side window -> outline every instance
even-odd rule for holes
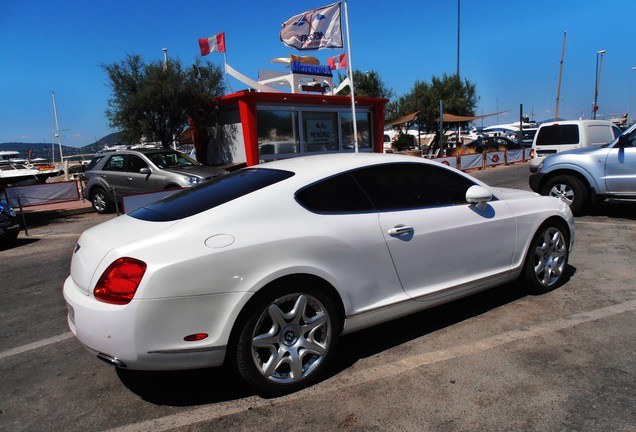
[[[104,157],[102,156],[95,156],[90,162],[86,168],[86,171],[90,170]]]
[[[383,165],[363,169],[353,173],[354,177],[360,184],[379,210],[392,210],[409,209],[458,204],[466,204],[465,195],[468,188],[474,184],[468,179],[445,168],[421,164],[406,164]]]
[[[614,138],[613,131],[610,126],[600,125],[589,125],[587,129],[588,133],[589,139],[590,144],[596,145],[601,144],[605,144],[611,142]]]
[[[629,143],[628,147],[636,147],[636,128],[635,128],[628,134],[626,134],[627,142]]]
[[[127,163],[128,168],[127,171],[132,172],[139,173],[139,171],[143,168],[147,168],[148,166],[146,162],[140,157],[136,155],[128,155],[128,165]]]
[[[326,179],[303,189],[296,194],[297,201],[304,207],[311,211],[322,213],[348,213],[372,211],[377,211],[353,179],[351,175],[347,173]]]
[[[124,155],[118,154],[120,155],[112,155],[106,162],[104,166],[103,170],[108,171],[124,171]]]

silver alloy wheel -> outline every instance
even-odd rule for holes
[[[325,307],[320,301],[310,295],[296,293],[283,296],[275,300],[264,310],[256,323],[252,337],[252,358],[257,369],[266,380],[279,384],[288,384],[301,381],[314,372],[323,362],[330,348],[333,331],[329,316]]]
[[[550,189],[549,194],[550,196],[562,199],[568,206],[571,206],[574,200],[575,196],[573,188],[566,184],[560,183],[555,185]]]
[[[93,204],[95,208],[98,212],[103,212],[107,209],[108,203],[107,204],[107,199],[104,192],[100,191],[98,191],[94,193],[93,198]]]
[[[534,273],[537,280],[543,287],[549,287],[559,282],[563,275],[567,261],[567,246],[566,239],[561,231],[554,227],[549,227],[539,236],[535,245],[534,256]]]

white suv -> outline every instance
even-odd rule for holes
[[[609,121],[597,120],[573,120],[571,121],[561,121],[545,123],[541,124],[533,140],[531,156],[530,171],[535,172],[542,160],[546,157],[559,152],[583,147],[596,146],[602,146],[612,141],[623,132]]]

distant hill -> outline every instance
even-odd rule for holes
[[[20,153],[20,157],[27,158],[30,150],[32,153],[30,158],[43,158],[49,161],[55,160],[59,162],[59,148],[58,144],[44,143],[27,143],[10,142],[6,143],[0,143],[0,151],[16,151]],[[62,151],[64,156],[78,155],[83,154],[93,154],[104,148],[104,147],[120,143],[125,143],[121,141],[119,133],[113,133],[104,137],[92,144],[82,147],[76,147],[62,146]],[[52,156],[52,150],[54,153],[54,159]]]

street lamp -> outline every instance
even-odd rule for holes
[[[628,118],[630,114],[631,116],[631,104],[632,90],[633,78],[633,74],[630,74],[630,83],[629,92],[628,105],[627,116]],[[636,71],[636,66],[631,68],[631,71]]]
[[[596,120],[596,114],[598,110],[598,104],[597,106],[598,96],[598,92],[600,81],[601,72],[603,56],[606,52],[606,50],[597,51],[596,62],[596,71],[595,86],[594,101],[592,113],[592,118]],[[600,65],[599,62],[599,54],[600,56]]]

